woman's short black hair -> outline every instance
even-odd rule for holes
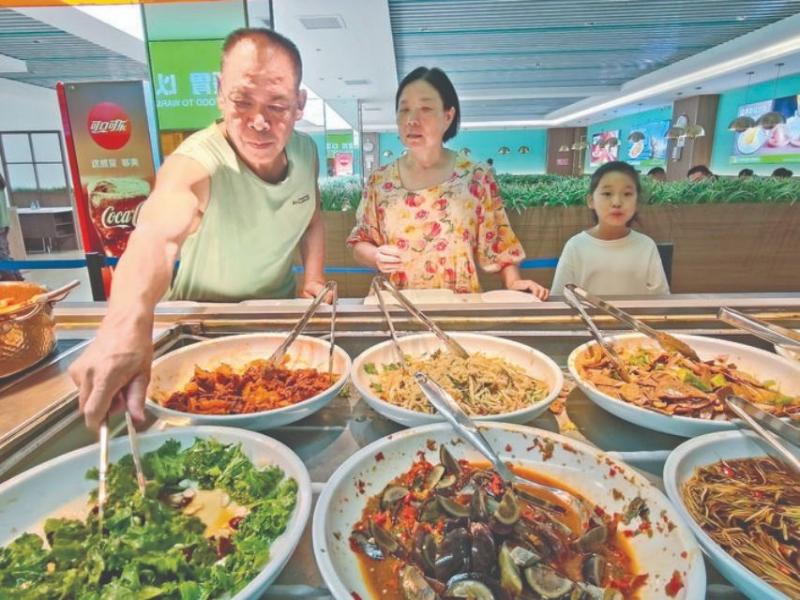
[[[772,173],[771,177],[784,178],[790,178],[794,175],[792,171],[784,167],[777,167]]]
[[[453,120],[448,128],[445,132],[443,138],[445,142],[455,137],[458,132],[460,121],[460,106],[458,97],[455,89],[451,81],[442,69],[436,68],[418,67],[404,77],[399,86],[396,95],[395,108],[398,109],[400,97],[405,87],[414,81],[421,80],[425,81],[431,85],[436,89],[442,100],[445,110],[455,108],[455,114]]]
[[[631,165],[623,161],[613,161],[601,165],[590,177],[589,196],[593,195],[600,183],[604,175],[615,172],[627,175],[634,183],[637,195],[637,202],[641,199],[642,189],[638,171]],[[633,223],[638,221],[638,210],[626,224],[627,227]],[[592,209],[594,223],[598,223],[598,219],[596,211]]]

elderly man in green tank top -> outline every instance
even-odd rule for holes
[[[108,312],[93,343],[69,371],[80,390],[79,402],[88,427],[96,429],[111,407],[121,410],[125,405],[135,419],[142,420],[145,391],[149,381],[154,307],[169,288],[175,262],[180,257],[180,266],[168,296],[172,299],[231,302],[252,298],[286,298],[294,295],[293,257],[299,246],[305,272],[302,296],[313,296],[323,289],[324,233],[320,212],[317,181],[318,161],[314,143],[307,135],[294,131],[294,123],[301,118],[307,95],[299,88],[303,70],[298,50],[292,42],[268,29],[245,29],[232,33],[224,45],[218,97],[222,120],[191,136],[167,159],[159,171],[153,191],[140,213],[136,228],[116,270]]]

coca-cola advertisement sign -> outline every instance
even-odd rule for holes
[[[108,256],[118,257],[124,252],[129,236],[135,227],[141,206],[150,194],[155,175],[149,134],[142,81],[100,82],[59,84],[59,92],[70,154],[73,175],[80,179],[80,188],[76,190],[78,209],[86,249],[104,253]]]
[[[122,107],[112,102],[101,102],[92,107],[89,113],[87,124],[91,138],[100,147],[111,150],[117,150],[123,148],[131,138],[131,124],[130,119]]]

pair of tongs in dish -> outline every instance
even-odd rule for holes
[[[469,358],[469,353],[459,343],[449,336],[432,320],[409,301],[398,288],[382,275],[378,275],[371,281],[371,288],[375,294],[380,308],[387,323],[393,344],[398,354],[401,365],[406,369],[406,361],[398,340],[392,319],[384,301],[382,294],[383,290],[387,290],[405,310],[424,325],[445,344],[448,349],[460,358]]]
[[[590,522],[589,510],[582,499],[562,489],[533,481],[516,475],[499,457],[475,424],[457,403],[453,397],[436,382],[421,372],[416,372],[414,376],[425,397],[451,426],[460,435],[486,458],[503,481],[512,487],[519,486],[541,490],[558,500],[561,504],[572,509],[579,516],[582,532],[586,531]],[[541,499],[536,500],[542,507],[552,511],[563,512],[564,507]]]
[[[626,368],[612,346],[604,337],[584,308],[582,303],[586,303],[612,316],[633,329],[653,339],[665,350],[674,351],[696,362],[701,360],[694,350],[686,343],[664,331],[655,330],[638,319],[574,284],[565,285],[564,296],[566,303],[576,309],[592,335],[594,336],[601,348],[612,361],[623,379],[629,382],[629,378]]]
[[[109,433],[108,422],[105,418],[100,426],[99,435],[100,457],[98,476],[98,493],[97,497],[98,519],[98,526],[101,536],[104,535],[103,523],[104,519],[104,510],[107,499],[107,474],[109,462]],[[137,433],[130,413],[126,409],[125,413],[127,433],[131,449],[131,454],[134,464],[139,491],[144,496],[146,488],[146,481],[143,473]]]
[[[749,332],[764,340],[779,346],[782,346],[796,353],[800,353],[800,333],[774,324],[768,323],[727,307],[721,307],[718,313],[718,319],[731,325]]]
[[[338,296],[338,287],[335,281],[331,280],[326,283],[324,287],[316,296],[303,315],[284,341],[280,344],[269,358],[268,361],[276,366],[280,364],[286,353],[297,338],[304,330],[319,307],[328,295],[332,294],[331,310],[330,339],[328,365],[328,373],[331,377],[333,373],[333,360],[335,344],[335,328],[337,312]]]
[[[732,395],[727,397],[726,404],[741,420],[738,424],[744,424],[760,436],[775,452],[778,458],[796,473],[800,475],[800,459],[797,454],[784,445],[783,440],[800,447],[800,428],[795,427],[772,415],[762,410],[755,405],[739,397]]]

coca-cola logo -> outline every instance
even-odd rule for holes
[[[126,112],[117,104],[110,102],[103,102],[94,106],[89,112],[87,122],[88,131],[94,142],[103,148],[111,150],[116,150],[125,146],[131,137],[131,121]]]
[[[135,209],[121,210],[115,210],[113,205],[108,206],[101,212],[101,223],[104,228],[134,228],[137,222],[139,213],[143,203],[139,203]]]

